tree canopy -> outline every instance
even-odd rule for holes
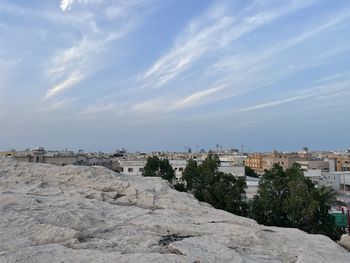
[[[170,163],[168,159],[160,159],[156,156],[154,156],[148,158],[145,166],[143,175],[146,177],[160,177],[164,179],[169,181],[172,184],[175,177],[175,172]]]
[[[247,166],[245,166],[245,175],[251,177],[258,178],[259,176],[251,167]]]
[[[245,193],[246,183],[244,178],[237,178],[230,174],[224,173],[219,171],[220,160],[217,155],[209,154],[202,164],[198,165],[196,161],[193,160],[189,160],[186,167],[183,172],[182,178],[186,183],[186,190],[192,193],[200,201],[207,202],[216,208],[226,210],[226,211],[240,215],[247,215],[247,204],[245,201]]]
[[[295,164],[290,168],[285,171],[280,165],[276,164],[269,170],[265,170],[264,174],[260,178],[258,193],[251,201],[247,200],[245,194],[246,182],[244,177],[236,177],[231,174],[224,173],[219,170],[220,161],[217,155],[209,153],[206,159],[200,164],[194,160],[189,160],[182,174],[183,183],[174,184],[175,189],[191,193],[200,201],[207,202],[217,209],[221,209],[242,216],[248,216],[256,220],[258,223],[270,226],[289,227],[298,228],[309,233],[326,235],[334,240],[339,239],[342,232],[341,228],[337,228],[330,214],[331,205],[337,203],[336,196],[336,192],[330,188],[325,186],[315,187],[313,183],[309,179],[304,177],[303,171],[299,165]],[[172,183],[174,182],[175,173],[167,159],[159,159],[157,156],[148,158],[144,172],[144,176],[157,176],[167,180]]]
[[[266,170],[259,183],[258,195],[253,200],[251,204],[250,216],[261,224],[273,226],[288,227],[295,227],[310,233],[326,235],[335,240],[340,238],[341,231],[335,225],[329,212],[333,203],[336,202],[335,192],[331,188],[323,186],[316,188],[310,179],[304,177],[303,172],[299,165],[295,164],[289,169],[283,171],[282,167],[276,164],[270,170]]]

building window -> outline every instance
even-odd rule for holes
[[[124,168],[122,167],[120,167],[120,172],[124,172]]]
[[[133,172],[133,168],[128,168],[128,172],[131,173],[129,172]]]
[[[179,170],[181,172],[185,169],[182,167],[180,167]]]
[[[139,168],[139,172],[144,172],[144,168]]]

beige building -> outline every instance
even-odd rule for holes
[[[329,172],[330,170],[330,165],[329,161],[324,160],[320,159],[311,159],[309,160],[305,160],[297,161],[298,164],[300,164],[302,169],[307,170],[319,170],[325,172]]]
[[[247,166],[254,170],[257,173],[263,173],[263,155],[261,154],[252,154],[248,156],[245,161],[245,166]]]
[[[285,170],[292,167],[293,164],[299,161],[303,161],[307,159],[304,157],[300,157],[298,153],[292,153],[276,152],[275,150],[275,152],[264,155],[262,159],[262,166],[263,170],[267,169],[271,169],[274,164],[278,164],[283,167],[283,170]]]
[[[16,151],[14,150],[9,150],[11,151],[6,151],[0,152],[0,157],[11,157],[15,155]]]
[[[350,171],[350,155],[342,155],[340,154],[335,157],[336,165],[336,171]]]
[[[43,163],[58,165],[62,166],[65,165],[70,165],[83,164],[84,161],[83,161],[82,157],[72,152],[66,152],[62,153],[56,152],[47,152],[42,148],[38,148],[31,151],[17,152],[11,157],[18,161],[22,162]]]

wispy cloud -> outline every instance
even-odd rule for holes
[[[112,112],[115,114],[123,110],[114,103],[109,103],[107,104],[91,105],[86,108],[86,109],[81,112],[83,114],[96,114],[108,112]]]
[[[68,78],[56,85],[47,91],[46,96],[44,97],[45,101],[47,99],[49,99],[66,90],[70,88],[80,82],[84,77],[80,72],[72,72],[68,77]]]
[[[343,92],[349,92],[347,91],[350,81],[345,81],[334,84],[324,85],[309,89],[296,95],[281,99],[267,102],[237,109],[229,112],[233,114],[259,110],[276,106],[282,105],[288,103],[312,98],[316,99],[320,96],[324,97],[325,96],[335,94],[339,95]]]
[[[349,12],[342,12],[335,15],[336,19],[331,18],[323,24],[317,26],[309,29],[287,40],[284,40],[272,46],[258,52],[250,53],[245,55],[241,54],[237,57],[227,57],[225,56],[212,66],[207,67],[209,72],[220,72],[223,77],[218,78],[212,88],[196,91],[189,95],[182,98],[177,94],[178,99],[173,96],[165,96],[137,103],[132,106],[132,110],[152,112],[161,111],[165,113],[188,108],[192,108],[201,105],[208,104],[222,100],[226,100],[231,97],[265,88],[293,74],[298,71],[302,71],[316,66],[323,62],[324,56],[312,61],[307,62],[301,65],[275,69],[267,75],[260,73],[269,69],[274,64],[270,62],[273,57],[280,55],[292,48],[299,45],[326,30],[342,22],[346,21],[350,14]],[[258,105],[255,107],[270,107],[300,99],[300,95],[283,100],[270,102],[266,104]],[[245,111],[254,109],[247,108]],[[341,51],[344,48],[340,47]],[[333,49],[332,53],[336,52]]]
[[[324,77],[316,81],[318,83],[320,83],[332,81],[340,78],[344,75],[340,73],[336,73],[338,74],[333,74],[329,76]]]
[[[62,0],[60,6],[60,7],[62,11],[66,11],[68,8],[69,10],[74,1],[72,0]]]
[[[234,40],[246,35],[261,27],[270,23],[283,16],[313,3],[315,1],[292,1],[289,5],[270,8],[265,11],[257,10],[250,5],[242,11],[240,17],[236,17],[225,15],[225,9],[220,4],[210,8],[205,14],[194,20],[187,27],[176,39],[174,47],[164,56],[159,59],[138,81],[142,89],[129,89],[131,95],[118,92],[118,96],[107,96],[103,104],[99,103],[88,105],[88,112],[118,112],[122,114],[138,114],[142,115],[146,113],[159,114],[165,116],[175,116],[174,113],[220,102],[230,100],[234,103],[234,98],[250,92],[254,96],[259,93],[261,89],[266,89],[298,72],[306,71],[328,62],[329,56],[319,56],[302,62],[288,58],[290,52],[324,33],[349,19],[350,10],[343,10],[319,21],[310,21],[303,32],[276,40],[272,45],[256,45],[254,49],[247,52],[232,51],[232,48],[224,49],[230,46]],[[211,52],[216,61],[213,65],[202,65],[199,71],[194,76],[197,84],[192,84],[192,79],[186,78],[175,84],[169,82],[188,68],[196,68],[196,61],[204,57],[209,57]],[[244,112],[271,107],[299,100],[310,95],[299,94],[297,90],[290,97],[251,106],[240,110]],[[121,96],[127,97],[121,105],[112,101]],[[345,52],[342,46],[334,47],[333,53]],[[169,88],[160,92],[152,89],[163,85]],[[289,65],[284,63],[291,61]]]
[[[71,8],[74,3],[80,3],[89,4],[89,3],[98,4],[96,3],[100,4],[104,2],[104,0],[61,0],[60,7],[61,10],[64,11],[70,10]]]
[[[111,21],[111,29],[106,29],[98,26],[95,16],[83,13],[83,16],[87,17],[87,22],[91,25],[87,27],[83,24],[78,27],[82,35],[81,39],[72,44],[70,47],[58,50],[51,60],[46,70],[49,80],[55,84],[46,92],[45,99],[51,98],[63,91],[76,85],[81,81],[90,76],[99,70],[103,64],[105,57],[103,56],[115,41],[121,38],[132,31],[135,27],[141,16],[133,10],[139,5],[144,5],[146,1],[137,2],[132,0],[128,5],[123,5],[122,12],[118,14],[113,12],[113,19],[120,18],[124,20],[120,21]],[[61,9],[64,11],[68,10],[74,2],[86,4],[92,3],[95,4],[100,4],[104,1],[96,0],[89,0],[67,1],[63,0],[61,3]],[[114,4],[106,4],[106,10],[114,9]],[[106,14],[110,20],[111,15]],[[79,71],[79,77],[76,76]]]
[[[335,97],[340,98],[346,98],[349,94],[348,88],[350,84],[349,80],[341,81],[320,85],[309,88],[305,87],[304,91],[296,92],[290,91],[289,96],[285,95],[275,100],[269,100],[262,102],[256,102],[248,106],[234,107],[227,110],[222,110],[214,112],[210,112],[195,114],[185,117],[181,116],[175,117],[175,120],[179,120],[194,121],[194,120],[201,121],[225,118],[235,118],[240,117],[244,119],[247,118],[248,122],[256,120],[257,116],[256,114],[260,114],[259,117],[264,116],[264,118],[277,114],[282,116],[287,113],[291,113],[284,105],[295,103],[299,103],[297,109],[296,107],[293,111],[301,110],[307,106],[313,106],[318,105],[318,111],[322,110],[323,106],[328,107],[325,102],[328,101],[335,105],[340,103],[335,103]],[[280,107],[279,111],[273,110],[267,114],[263,111],[275,107]],[[300,102],[304,102],[304,106],[300,105]],[[324,100],[322,104],[317,101]],[[248,113],[253,113],[253,115],[249,115]]]
[[[221,49],[250,32],[251,32],[291,12],[309,5],[313,1],[292,1],[287,5],[281,6],[272,10],[248,14],[242,11],[243,17],[234,17],[225,13],[225,7],[214,6],[202,16],[193,21],[190,25],[181,35],[176,42],[173,48],[156,62],[149,70],[144,73],[142,80],[150,82],[149,87],[156,88],[164,85],[188,68],[192,64],[200,59],[204,55],[211,51]],[[251,10],[248,6],[247,10]]]
[[[184,98],[174,102],[172,109],[181,109],[187,107],[192,107],[196,105],[201,103],[203,99],[209,96],[214,93],[218,92],[224,88],[222,87],[219,86],[219,87],[210,88],[208,89],[196,92]]]

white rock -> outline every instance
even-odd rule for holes
[[[146,178],[121,175],[101,167],[57,166],[40,164],[18,163],[8,159],[0,159],[0,262],[151,262],[318,262],[350,262],[350,253],[325,236],[317,235],[310,235],[296,229],[288,229],[261,226],[252,220],[214,209],[209,205],[199,202],[191,195],[173,190],[166,181],[156,178]]]
[[[350,235],[348,234],[344,234],[343,236],[342,234],[341,241],[340,239],[339,244],[345,248],[350,251]]]

